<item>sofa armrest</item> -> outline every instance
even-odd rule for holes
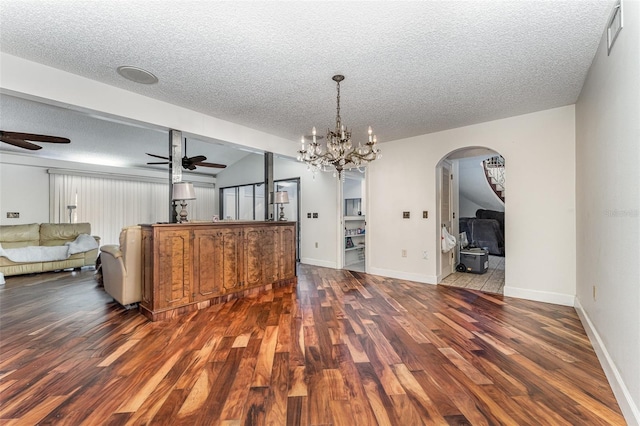
[[[118,245],[107,245],[100,247],[100,251],[109,255],[116,259],[121,258],[122,256],[122,252],[119,247]]]
[[[131,260],[137,258],[132,253],[128,253],[126,260],[118,245],[106,245],[100,248],[102,253],[101,259],[104,289],[106,293],[113,297],[116,301],[122,305],[127,305],[139,302],[142,296],[141,266]],[[126,268],[125,261],[130,264]]]

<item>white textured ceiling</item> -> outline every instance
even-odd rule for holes
[[[614,0],[486,1],[280,2],[242,2],[145,0],[114,1],[47,1],[3,0],[0,4],[0,47],[1,51],[296,141],[314,125],[321,129],[333,125],[335,114],[335,84],[330,77],[339,72],[347,77],[341,85],[342,119],[356,134],[363,134],[370,123],[382,142],[575,103],[613,5]],[[139,85],[123,79],[114,70],[121,65],[141,66],[160,78],[157,85]]]

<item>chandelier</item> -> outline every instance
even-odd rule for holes
[[[301,140],[301,148],[298,152],[298,160],[307,164],[309,169],[313,171],[329,171],[334,170],[334,175],[341,177],[343,169],[358,168],[380,157],[380,151],[377,147],[376,136],[372,134],[372,127],[368,127],[368,141],[363,145],[359,143],[357,147],[353,146],[351,139],[351,132],[342,124],[340,114],[340,82],[346,78],[342,75],[335,75],[332,79],[337,83],[337,105],[336,126],[334,130],[327,129],[327,140],[324,146],[318,141],[324,138],[316,134],[316,128],[313,127],[309,145],[305,149],[305,136]]]

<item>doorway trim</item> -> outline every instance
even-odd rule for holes
[[[503,155],[494,149],[482,146],[465,146],[467,147],[458,148],[447,153],[439,160],[435,167],[436,179],[435,178],[436,188],[436,218],[438,228],[436,232],[437,238],[442,238],[442,221],[440,209],[442,201],[441,197],[442,189],[442,163],[469,157],[485,155]],[[452,222],[452,229],[455,233],[456,238],[458,238],[459,232],[459,213],[460,209],[459,204],[459,171],[456,162],[453,162],[452,172],[453,178],[451,187],[452,191],[452,206],[455,217]],[[442,256],[437,256],[436,269],[436,283],[439,284],[449,274],[445,275],[443,273]],[[458,262],[459,253],[459,248],[457,245],[455,249],[455,262]],[[505,228],[507,219],[507,203],[505,200]],[[440,242],[438,241],[438,249],[440,252]],[[505,259],[505,271],[506,269],[506,257]]]

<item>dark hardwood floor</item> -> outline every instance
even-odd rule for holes
[[[97,286],[91,270],[6,278],[6,285],[0,288],[0,424],[121,425],[127,424],[188,425],[460,425],[621,425],[625,423],[593,349],[573,308],[497,296],[466,289],[427,285],[363,274],[300,265],[298,285],[197,311],[168,322],[149,322],[135,310],[124,310]]]

